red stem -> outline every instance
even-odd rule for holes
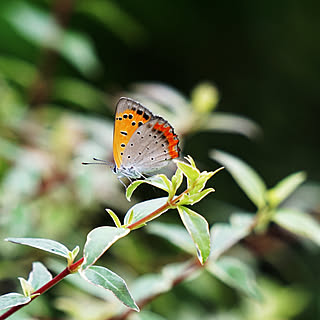
[[[0,320],[4,320],[12,314],[17,311],[21,308],[27,305],[32,301],[52,287],[59,282],[64,278],[71,273],[76,272],[78,268],[83,262],[84,258],[82,257],[81,259],[64,269],[63,271],[42,287],[32,294],[39,294],[35,296],[28,303],[21,305],[15,306],[10,309],[2,315],[0,316]],[[170,200],[162,206],[148,215],[132,224],[127,227],[131,230],[144,223],[150,220],[154,217],[158,215],[162,212],[168,209],[176,204],[184,194],[188,192],[188,189],[175,198]]]
[[[78,261],[67,267],[59,274],[43,286],[33,293],[34,294],[38,294],[33,297],[28,303],[16,306],[13,307],[6,312],[0,316],[0,320],[3,320],[7,318],[15,312],[19,310],[21,308],[27,305],[32,301],[52,287],[59,282],[68,275],[76,271],[78,268],[83,262],[84,258],[82,256],[82,258],[78,260]]]
[[[168,209],[176,204],[184,194],[189,192],[189,189],[186,190],[178,196],[173,199],[168,200],[164,205],[159,208],[143,218],[128,226],[126,227],[131,230],[132,230],[155,217],[161,213],[162,212]]]

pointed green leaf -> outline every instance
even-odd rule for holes
[[[200,174],[200,171],[196,168],[191,165],[181,161],[176,161],[178,167],[183,173],[186,177],[188,182],[188,186],[190,186],[195,180],[199,178]]]
[[[251,213],[243,212],[236,212],[231,215],[230,220],[231,225],[235,227],[239,227],[248,230],[246,229],[250,230],[255,220],[255,215]]]
[[[62,244],[56,241],[48,239],[40,238],[7,238],[6,241],[29,246],[46,251],[48,252],[68,258],[68,256],[69,250]]]
[[[267,195],[270,203],[273,207],[276,207],[284,200],[294,191],[306,180],[306,176],[305,172],[299,172],[290,175],[279,182],[276,186],[269,190]]]
[[[266,192],[266,187],[264,182],[260,176],[249,166],[241,160],[227,153],[220,151],[216,150],[210,153],[210,157],[224,165],[229,172],[248,197],[258,208],[262,208],[266,203],[266,198],[265,200]]]
[[[173,186],[172,194],[169,195],[173,196],[174,195],[180,186],[183,180],[183,174],[181,169],[179,168],[178,167],[175,173],[172,178],[172,188]]]
[[[135,309],[133,310],[139,311],[139,309],[131,295],[124,280],[116,274],[106,268],[99,266],[92,266],[80,272],[81,276],[86,280],[95,285],[106,289],[111,291],[120,301],[130,308]]]
[[[90,76],[94,75],[102,69],[102,66],[96,54],[95,50],[94,45],[90,37],[82,33],[68,30],[64,32],[61,43],[59,43],[58,49],[62,56],[79,71],[85,76],[91,77]]]
[[[189,195],[185,193],[179,202],[179,205],[192,205],[200,201],[206,196],[210,193],[216,191],[212,188],[209,188],[194,194]]]
[[[245,227],[234,226],[226,223],[216,223],[211,229],[211,251],[210,256],[215,260],[230,248],[237,243],[243,238],[248,235],[250,231],[249,228]]]
[[[115,213],[110,209],[106,209],[108,208],[104,209],[107,211],[113,220],[117,228],[121,228],[121,223],[119,219]]]
[[[118,240],[123,237],[127,235],[130,231],[129,229],[112,227],[106,226],[102,226],[104,227],[99,227],[92,230],[87,236],[87,240],[84,247],[84,261],[81,267],[82,271],[87,268],[96,262],[103,253],[113,244]]]
[[[86,76],[90,76],[101,68],[101,65],[95,52],[91,39],[84,34],[68,30],[63,30],[51,15],[28,2],[14,1],[6,9],[4,15],[5,18],[12,27],[28,41],[39,46],[50,47],[58,52],[71,64]]]
[[[310,239],[319,245],[320,245],[320,224],[312,216],[307,213],[296,211],[293,209],[287,208],[277,209],[273,217],[273,221],[285,229],[289,230],[293,233]]]
[[[32,270],[29,275],[28,281],[31,285],[34,291],[38,290],[40,288],[47,283],[52,279],[52,275],[51,274],[45,266],[40,262],[33,262],[32,265]]]
[[[259,300],[261,299],[261,295],[258,289],[254,273],[248,266],[239,260],[232,257],[222,257],[216,261],[210,260],[206,267],[208,271],[209,271],[219,279],[228,285],[232,287],[241,291],[250,297]]]
[[[194,242],[196,246],[199,260],[202,265],[206,261],[210,253],[210,240],[209,229],[208,224],[204,217],[203,217],[194,211],[186,207],[182,206],[177,206],[182,221]]]
[[[69,251],[68,255],[67,264],[68,262],[68,267],[72,265],[74,261],[74,260],[78,254],[80,249],[79,246],[77,246],[71,251]]]
[[[197,168],[196,167],[195,163],[193,159],[190,155],[186,156],[185,158],[190,164],[193,168]]]
[[[23,291],[24,296],[26,297],[30,297],[31,295],[34,291],[32,286],[28,281],[21,277],[18,277],[18,278],[20,282],[21,287]]]
[[[148,273],[137,278],[131,286],[130,286],[136,300],[139,301],[144,301],[142,300],[147,299],[150,297],[158,295],[164,292],[166,292],[171,288],[170,283],[164,280],[163,276],[159,274],[152,274]]]
[[[192,194],[197,193],[201,191],[202,191],[205,186],[207,182],[214,174],[214,172],[210,172],[205,171],[201,172],[199,178],[198,178],[195,186],[191,189],[189,193]]]
[[[244,135],[250,139],[258,137],[262,132],[261,128],[253,121],[241,116],[228,114],[221,112],[215,112],[211,115],[209,115],[207,120],[204,124],[202,128],[205,130],[212,130],[216,131],[233,133],[240,134]]]
[[[155,222],[147,226],[147,231],[150,233],[161,237],[172,243],[172,244],[189,253],[194,254],[195,248],[191,238],[185,228],[180,225],[167,224],[167,223]]]
[[[7,309],[12,307],[29,303],[31,300],[31,298],[29,297],[25,297],[24,295],[17,293],[10,293],[0,296],[0,310],[2,310]]]
[[[168,199],[167,197],[161,197],[163,198],[158,198],[150,200],[145,201],[137,204],[130,208],[126,214],[124,220],[124,225],[128,225],[129,223],[129,216],[131,219],[130,224],[132,224],[138,221],[152,213],[166,204]],[[161,211],[158,215],[152,218],[153,219],[154,219],[169,209],[168,207],[165,211]]]
[[[171,181],[163,174],[159,174],[143,180],[137,180],[132,183],[127,187],[126,194],[127,199],[130,201],[132,195],[136,188],[142,184],[145,183],[152,185],[165,191],[169,193],[172,187]]]

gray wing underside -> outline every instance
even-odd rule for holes
[[[133,166],[139,173],[146,173],[154,171],[166,166],[171,158],[169,154],[167,138],[166,140],[164,134],[158,131],[154,131],[153,128],[156,123],[166,123],[166,120],[152,119],[137,129],[130,139],[124,151],[122,166],[128,168]]]

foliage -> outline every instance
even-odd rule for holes
[[[280,9],[271,3],[226,5],[222,2],[212,1],[183,6],[178,2],[121,2],[100,0],[80,1],[10,0],[0,4],[0,216],[0,238],[10,240],[1,244],[0,261],[0,306],[17,310],[9,319],[59,318],[74,319],[237,319],[315,319],[318,314],[319,224],[318,129],[315,120],[318,95],[316,67],[318,57],[317,42],[312,39],[318,24],[315,5],[283,3]],[[184,154],[191,154],[197,164],[189,156],[187,162],[177,161],[177,169],[129,185],[125,193],[111,171],[105,168],[83,168],[80,163],[93,156],[112,160],[113,105],[123,95],[134,98],[170,121],[179,136]],[[213,160],[226,168],[214,178],[215,194],[211,180]],[[100,215],[105,206],[108,216]],[[244,116],[249,114],[259,125]],[[55,286],[48,295],[44,291]],[[140,81],[155,78],[155,82]],[[11,279],[20,274],[17,282]]]

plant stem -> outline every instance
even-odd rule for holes
[[[161,213],[169,209],[170,208],[174,207],[184,194],[189,192],[189,189],[186,190],[178,196],[174,198],[170,199],[162,206],[148,215],[137,221],[126,227],[129,229],[132,230],[148,221],[157,216]]]
[[[68,275],[76,271],[78,268],[83,262],[84,258],[82,256],[82,258],[78,260],[78,261],[67,267],[59,274],[43,286],[33,293],[33,295],[35,295],[28,303],[12,307],[6,312],[0,316],[0,320],[2,320],[6,319],[11,315],[23,307],[27,305],[32,301],[42,294],[48,290],[63,279]]]

